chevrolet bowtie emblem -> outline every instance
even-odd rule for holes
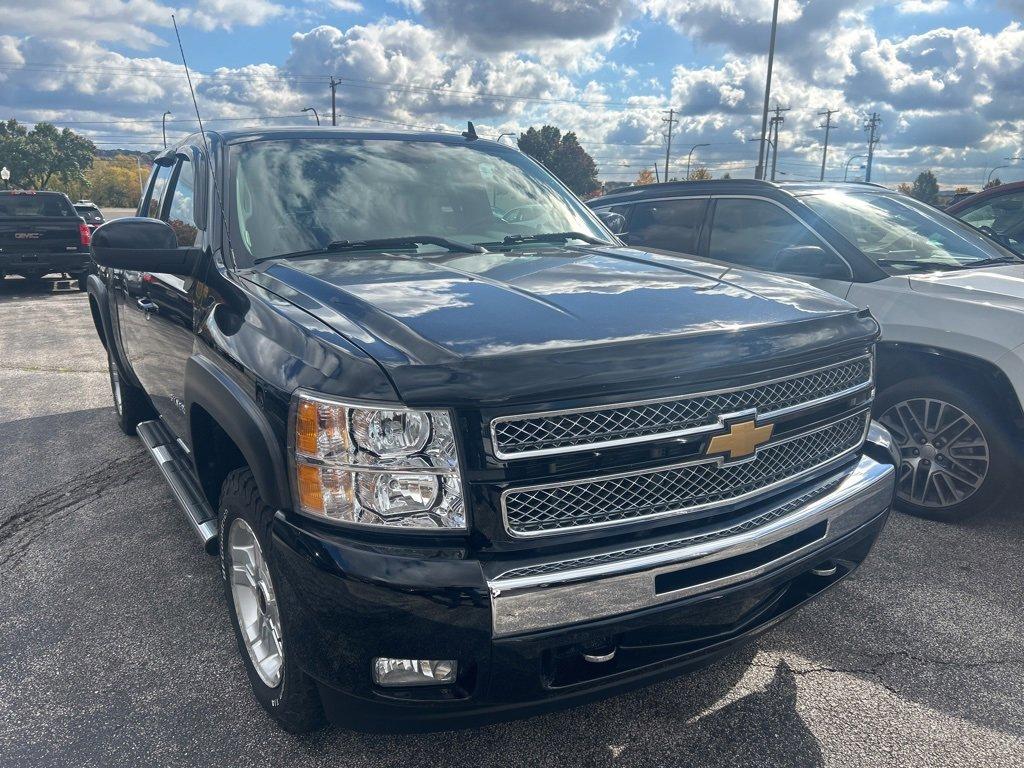
[[[706,451],[708,454],[727,453],[730,460],[751,455],[761,445],[767,442],[771,437],[773,430],[773,424],[758,427],[754,420],[736,423],[731,425],[728,433],[715,436],[711,440]]]

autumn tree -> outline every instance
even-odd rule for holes
[[[912,185],[906,182],[902,182],[897,185],[897,191],[903,194],[909,195],[912,193],[913,189]]]
[[[135,208],[141,196],[140,176],[148,176],[148,161],[144,157],[145,166],[140,169],[140,164],[135,157],[128,155],[118,155],[112,158],[98,158],[86,176],[88,187],[88,196],[98,205],[110,207]]]
[[[555,126],[545,125],[539,130],[532,127],[518,137],[518,145],[521,150],[542,164],[579,196],[585,197],[593,194],[601,187],[597,179],[597,167],[593,159],[581,146],[575,133],[570,131],[564,134]]]
[[[700,166],[694,169],[689,175],[689,179],[697,181],[708,180],[712,179],[712,176],[709,170],[705,167]]]
[[[651,184],[655,183],[655,178],[653,172],[647,168],[643,168],[639,173],[635,182],[634,183],[638,186]]]
[[[930,205],[936,205],[938,200],[939,185],[937,179],[930,170],[920,173],[913,183],[910,194],[915,198]]]
[[[984,189],[989,189],[1003,185],[999,177],[994,177],[989,181],[985,184]]]
[[[49,123],[42,122],[29,129],[12,118],[0,124],[0,165],[6,166],[11,172],[10,187],[22,188],[47,189],[52,182],[67,185],[83,181],[85,172],[91,167],[96,148],[92,142],[66,128],[61,130]]]

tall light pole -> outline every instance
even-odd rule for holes
[[[313,107],[307,107],[300,110],[304,113],[310,112],[310,111],[314,114],[318,128],[320,125],[320,119],[317,110]]]
[[[764,179],[764,163],[765,147],[768,124],[768,117],[773,64],[777,31],[779,4],[779,0],[774,0],[767,68],[765,92],[764,97],[758,163],[755,172],[755,179]]]
[[[845,165],[844,176],[844,182],[846,182],[849,168],[852,161],[858,158],[867,157],[863,153],[858,155],[854,155],[849,158]]]
[[[506,136],[514,137],[517,134],[514,132],[504,132],[499,135],[496,140],[497,143],[500,143],[502,139]]]
[[[690,168],[692,155],[695,149],[710,146],[710,143],[700,143],[693,146],[689,151],[687,158],[687,164],[686,181],[690,180]]]
[[[162,116],[162,127],[163,147],[166,148],[167,147],[166,132],[166,117],[173,114],[169,111],[165,111]]]
[[[990,183],[993,175],[995,171],[1006,168],[1011,167],[1008,165],[1002,165],[994,168],[990,171],[986,180],[985,187],[987,188],[989,183]]]

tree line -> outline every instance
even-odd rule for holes
[[[73,200],[89,198],[99,205],[110,207],[135,207],[140,197],[142,179],[148,176],[150,159],[146,156],[137,157],[127,154],[105,157],[90,140],[67,128],[59,129],[51,123],[41,122],[30,128],[12,118],[0,124],[0,167],[6,167],[11,175],[5,186],[12,189],[44,189],[65,192]]]

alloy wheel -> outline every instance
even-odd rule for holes
[[[269,570],[259,542],[253,530],[244,519],[235,518],[230,525],[227,544],[230,569],[229,576],[235,613],[249,657],[259,677],[266,686],[273,688],[280,684],[283,673],[284,653],[280,617],[276,597]]]
[[[892,433],[900,449],[902,461],[897,484],[897,495],[900,500],[922,507],[933,508],[949,507],[967,500],[982,486],[989,471],[990,453],[988,441],[976,421],[961,408],[935,398],[913,398],[896,403],[884,412],[879,419]]]

